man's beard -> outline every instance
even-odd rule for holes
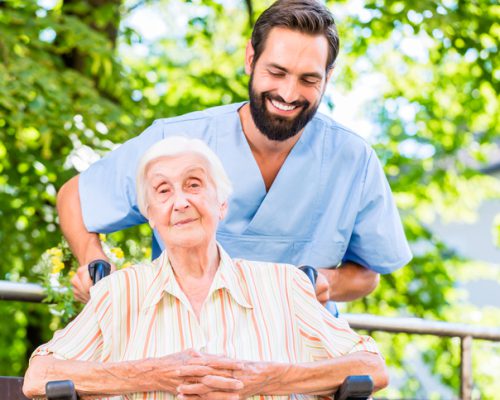
[[[251,73],[249,85],[250,111],[255,124],[261,133],[265,135],[268,139],[275,141],[284,141],[298,134],[313,117],[319,107],[319,103],[310,107],[310,102],[306,100],[287,103],[278,95],[273,95],[268,92],[256,93],[253,89],[253,75]],[[302,108],[299,114],[293,118],[286,118],[271,114],[266,107],[266,99],[279,101],[288,104],[297,106]]]

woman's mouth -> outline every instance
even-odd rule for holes
[[[176,222],[172,224],[175,227],[182,227],[188,224],[197,220],[197,218],[187,218],[189,219],[184,219]]]

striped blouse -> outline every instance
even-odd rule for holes
[[[221,261],[210,290],[197,319],[186,296],[180,288],[165,252],[151,264],[141,264],[118,271],[94,286],[91,291],[91,299],[82,312],[64,329],[56,332],[52,340],[38,348],[32,356],[52,354],[57,358],[112,362],[164,356],[191,348],[211,354],[224,354],[228,357],[245,360],[295,363],[322,360],[358,351],[379,352],[372,338],[359,335],[350,329],[346,321],[332,316],[316,299],[312,285],[301,271],[290,265],[231,259],[220,246]],[[128,399],[173,399],[174,395],[163,392],[148,392],[122,396]],[[256,396],[255,398],[282,399],[288,396]],[[313,396],[296,396],[296,398],[316,398]]]

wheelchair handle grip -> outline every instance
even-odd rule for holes
[[[91,262],[88,266],[89,274],[93,282],[93,284],[95,284],[100,280],[105,277],[109,275],[111,270],[111,266],[107,261],[99,259],[100,260],[95,260]]]
[[[311,266],[305,265],[301,266],[298,268],[301,270],[307,275],[311,282],[314,288],[315,286],[318,274],[317,270]]]

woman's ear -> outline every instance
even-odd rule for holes
[[[154,229],[155,227],[155,223],[154,219],[149,217],[150,213],[149,210],[150,208],[148,204],[146,207],[146,213],[145,217],[147,218],[148,222],[149,226],[150,224],[151,229]]]
[[[220,207],[219,220],[223,220],[225,217],[227,213],[228,205],[227,201],[226,201],[222,203]]]

